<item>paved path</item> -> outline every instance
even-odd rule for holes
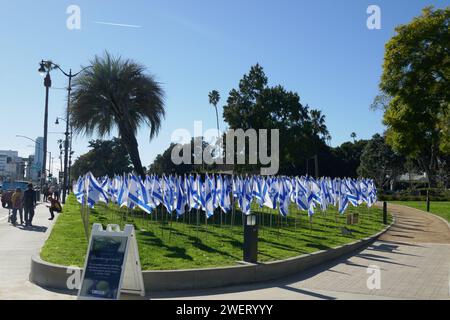
[[[35,217],[33,221],[34,227],[28,228],[18,225],[16,228],[7,222],[8,210],[0,207],[0,300],[11,299],[50,299],[71,298],[71,296],[61,295],[41,288],[33,284],[28,281],[31,263],[31,257],[40,252],[42,246],[50,233],[50,228],[53,222],[48,220],[49,216],[48,209],[42,204],[37,207]]]
[[[294,276],[280,280],[259,284],[233,287],[222,289],[175,293],[156,293],[151,296],[155,299],[236,299],[240,300],[251,299],[262,300],[271,299],[450,299],[450,228],[447,223],[434,216],[415,209],[396,205],[389,205],[389,209],[396,218],[396,223],[390,230],[377,241],[364,250]],[[380,289],[370,290],[366,287],[369,275],[366,270],[370,266],[375,266],[379,268],[381,273]]]
[[[240,300],[253,299],[257,300],[298,299],[450,299],[450,227],[440,219],[419,210],[391,204],[389,208],[396,218],[396,223],[388,232],[372,245],[361,251],[313,269],[285,279],[258,284],[209,290],[157,293],[150,294],[150,299],[233,299]],[[41,205],[36,212],[35,225],[40,226],[32,230],[14,228],[7,223],[5,217],[8,211],[0,208],[0,299],[74,299],[74,296],[66,295],[50,292],[32,284],[28,280],[31,256],[38,253],[49,233],[48,211]],[[373,290],[367,289],[367,266],[377,266],[381,272],[381,288]]]

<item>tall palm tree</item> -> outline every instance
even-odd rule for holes
[[[152,76],[145,73],[145,67],[131,60],[124,60],[119,57],[115,58],[106,52],[103,57],[96,56],[91,62],[92,68],[88,69],[75,80],[72,95],[72,104],[70,108],[71,124],[75,132],[90,136],[95,132],[101,137],[109,135],[113,129],[117,128],[121,139],[129,154],[136,173],[143,177],[145,173],[140,159],[136,135],[141,124],[150,127],[150,140],[158,133],[165,115],[164,98],[164,92],[161,86]]]
[[[209,103],[213,105],[215,107],[217,124],[218,136],[218,142],[220,138],[220,133],[218,116],[218,112],[217,105],[220,100],[220,95],[218,91],[216,90],[214,90],[209,93]]]
[[[356,141],[357,134],[354,132],[351,133],[351,139],[352,137],[354,144]]]
[[[320,136],[324,139],[328,139],[330,136],[329,132],[325,123],[325,114],[324,116],[320,110],[311,109],[310,113],[312,126],[314,134],[316,134]]]

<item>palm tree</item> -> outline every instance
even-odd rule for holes
[[[218,136],[218,142],[220,138],[220,133],[218,116],[218,112],[217,105],[220,100],[220,95],[218,91],[216,90],[214,90],[209,93],[209,103],[213,105],[215,107],[217,124]]]
[[[354,144],[356,141],[357,134],[354,132],[351,133],[351,139],[352,137]]]
[[[145,73],[145,67],[131,60],[124,60],[119,57],[115,58],[106,52],[103,57],[96,56],[91,62],[92,68],[88,69],[75,80],[72,95],[72,104],[70,108],[71,124],[76,133],[81,133],[91,136],[95,132],[101,137],[109,135],[113,129],[118,129],[119,135],[129,154],[136,173],[143,177],[145,173],[140,159],[136,135],[140,126],[144,124],[150,128],[150,140],[157,135],[165,115],[164,92],[159,83],[155,81],[153,77]]]
[[[315,134],[321,136],[321,138],[326,139],[330,138],[330,136],[329,132],[325,123],[325,114],[324,116],[320,110],[317,110],[313,109],[310,111],[311,121],[314,135]]]

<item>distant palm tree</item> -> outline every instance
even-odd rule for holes
[[[312,125],[312,126],[314,134],[316,134],[320,136],[324,139],[329,139],[331,138],[329,132],[325,123],[325,114],[324,116],[320,110],[311,109],[310,113]]]
[[[351,137],[353,140],[353,142],[357,142],[356,141],[357,134],[354,132],[351,133]]]
[[[90,136],[95,132],[102,137],[110,134],[113,129],[117,128],[121,139],[129,154],[136,173],[143,177],[145,173],[140,159],[136,135],[140,126],[144,124],[150,128],[150,140],[158,133],[165,115],[164,98],[164,92],[159,83],[155,81],[153,77],[145,73],[145,67],[131,60],[112,57],[107,51],[103,57],[96,56],[91,62],[92,68],[86,70],[75,80],[72,95],[72,104],[70,108],[71,124],[76,133],[83,133]]]
[[[215,107],[217,124],[218,136],[218,142],[220,138],[220,133],[218,116],[218,112],[217,105],[220,100],[220,95],[218,91],[216,90],[214,90],[209,93],[209,103],[213,105]]]

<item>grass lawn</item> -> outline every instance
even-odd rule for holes
[[[438,215],[443,218],[450,222],[450,202],[446,202],[432,201],[430,203],[430,211],[434,214]],[[392,201],[392,203],[397,204],[403,205],[426,211],[426,202],[424,201]]]
[[[231,214],[222,215],[223,225],[220,224],[220,214],[216,213],[205,226],[205,216],[200,213],[200,228],[196,226],[197,212],[182,216],[178,221],[170,221],[164,213],[164,224],[161,218],[161,210],[157,209],[157,220],[155,213],[150,216],[138,211],[130,212],[113,205],[98,204],[90,213],[90,223],[102,223],[105,227],[109,222],[121,225],[134,224],[136,230],[142,268],[148,270],[184,269],[234,265],[242,259],[243,233],[241,214],[237,209],[232,227],[231,222]],[[347,226],[353,233],[346,235],[342,234],[341,227],[346,226],[346,216],[338,216],[335,208],[329,208],[325,215],[318,210],[313,218],[311,231],[307,214],[292,207],[290,217],[281,219],[276,211],[267,208],[259,209],[255,204],[252,211],[257,213],[260,223],[258,248],[260,261],[273,261],[342,245],[373,234],[383,229],[382,218],[382,209],[362,207],[356,208],[349,206],[348,213],[359,213],[360,221],[358,225]],[[66,265],[83,266],[87,247],[87,242],[81,220],[80,207],[73,196],[70,196],[52,231],[51,235],[41,251],[41,257],[48,262]]]

